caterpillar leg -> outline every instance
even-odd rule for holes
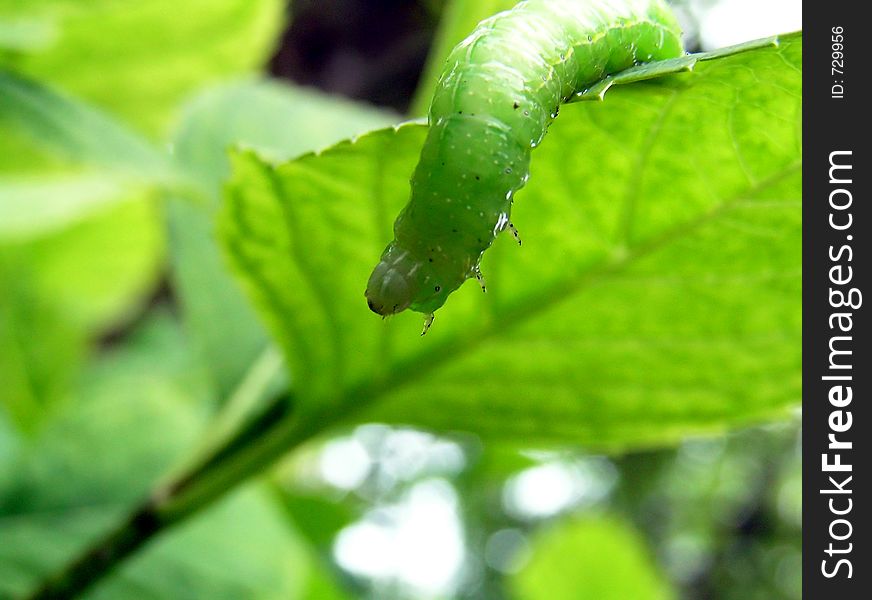
[[[477,280],[481,288],[482,292],[486,293],[486,285],[482,274],[479,266],[477,264],[473,269],[473,273]]]
[[[509,221],[508,226],[519,246],[523,243],[522,242],[518,231],[511,221],[510,223]]]
[[[424,324],[423,329],[421,333],[421,337],[425,335],[431,326],[435,318],[434,313],[430,313],[425,315],[424,320]]]

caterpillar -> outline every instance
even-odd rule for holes
[[[524,0],[511,9],[484,20],[450,54],[435,89],[428,116],[429,130],[411,181],[410,200],[394,222],[394,240],[389,243],[369,278],[365,294],[369,308],[384,317],[409,309],[425,314],[424,335],[432,322],[434,313],[467,278],[476,277],[485,289],[478,263],[497,235],[508,228],[521,243],[510,217],[514,195],[528,180],[531,151],[540,144],[560,105],[602,78],[642,62],[672,58],[683,55],[678,22],[662,0]]]

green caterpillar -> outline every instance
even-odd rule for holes
[[[388,245],[368,281],[365,294],[370,309],[384,317],[410,308],[426,315],[424,333],[432,322],[434,313],[467,278],[477,277],[484,287],[479,268],[481,257],[499,233],[509,227],[520,241],[509,219],[513,196],[527,181],[531,151],[541,142],[560,105],[605,76],[643,62],[682,56],[679,24],[662,0],[527,0],[480,23],[449,55],[429,109],[429,131],[411,182],[411,198],[394,223],[394,240]]]

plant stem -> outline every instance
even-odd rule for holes
[[[167,525],[159,521],[154,504],[146,502],[137,509],[117,528],[111,532],[69,564],[60,572],[53,575],[44,581],[28,598],[35,600],[71,598],[86,589],[125,558],[143,545]]]
[[[257,416],[249,419],[233,434],[217,445],[198,462],[157,487],[121,524],[97,541],[59,571],[49,576],[27,597],[31,600],[66,599],[75,597],[111,572],[119,563],[185,517],[206,506],[240,483],[258,472],[284,453],[318,432],[324,423],[314,415],[304,419],[293,413],[293,399],[286,393],[272,395]],[[262,361],[257,361],[251,370],[257,385],[252,385],[252,377],[246,377],[239,388],[247,394],[262,395],[274,380],[265,374]],[[268,357],[265,362],[280,370],[281,365]]]

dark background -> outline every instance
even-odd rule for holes
[[[269,66],[273,75],[349,97],[406,112],[425,62],[444,4],[441,0],[414,2],[399,0],[298,0],[293,5],[291,24]]]

